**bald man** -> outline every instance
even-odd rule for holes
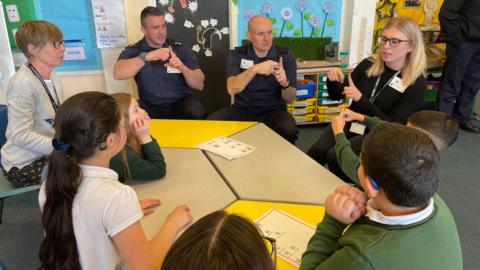
[[[234,49],[229,54],[227,61],[227,92],[235,98],[232,106],[218,111],[209,116],[208,120],[257,121],[265,124],[284,138],[293,144],[297,138],[298,130],[294,118],[286,110],[286,103],[292,103],[296,94],[296,62],[292,53],[287,49],[272,45],[273,36],[271,22],[267,17],[257,15],[253,17],[248,24],[247,36],[251,43]]]

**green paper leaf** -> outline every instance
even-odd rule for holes
[[[327,19],[326,25],[330,27],[333,26],[334,26],[334,20],[330,19]]]
[[[272,32],[276,37],[278,35],[280,31],[279,30],[278,28],[274,28],[273,27]]]
[[[316,29],[315,31],[314,29],[313,36],[318,37],[320,36],[321,32],[321,30],[320,29]]]
[[[236,5],[237,5],[238,1],[239,0],[232,0],[233,4]]]
[[[312,13],[310,12],[306,12],[303,17],[305,20],[309,20],[312,16]]]
[[[270,20],[272,24],[276,24],[277,20],[275,17],[270,17],[269,20]]]
[[[296,29],[294,32],[294,36],[298,36],[296,37],[301,36],[302,32],[302,30],[300,29]]]
[[[290,22],[287,22],[285,26],[287,30],[292,30],[294,28],[294,24]]]

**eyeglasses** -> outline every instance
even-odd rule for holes
[[[54,41],[52,42],[54,47],[57,49],[62,48],[60,47],[64,45],[64,41],[62,40],[58,41]]]
[[[266,247],[267,245],[267,250],[269,251],[270,255],[273,255],[273,269],[276,269],[277,255],[276,239],[269,237],[264,236]]]
[[[384,45],[388,42],[391,47],[397,47],[399,46],[401,42],[410,42],[410,40],[403,40],[395,38],[389,38],[382,36],[381,35],[378,39],[378,42],[383,45]]]

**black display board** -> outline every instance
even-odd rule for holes
[[[209,113],[219,109],[230,105],[230,97],[226,90],[226,60],[229,49],[229,34],[228,0],[198,0],[194,1],[184,0],[171,0],[169,1],[157,0],[157,7],[165,11],[165,15],[167,22],[173,18],[173,23],[167,23],[168,33],[168,38],[182,42],[191,47],[198,45],[200,50],[196,54],[202,70],[205,75],[205,83],[204,90],[200,92],[193,89],[193,95],[201,101]],[[212,54],[210,57],[206,56],[204,47],[210,50]],[[186,20],[188,28],[184,25]],[[205,24],[208,20],[208,26]]]

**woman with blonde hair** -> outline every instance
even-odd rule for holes
[[[127,131],[127,141],[124,149],[111,160],[109,167],[118,173],[120,181],[127,179],[144,180],[151,180],[163,178],[166,173],[166,164],[162,153],[160,147],[155,139],[150,134],[150,119],[147,113],[139,106],[137,102],[130,94],[122,93],[112,95],[118,104],[124,117],[124,124]]]
[[[379,39],[379,54],[369,59],[363,59],[346,79],[342,70],[336,68],[329,71],[327,85],[330,99],[340,99],[345,98],[351,102],[350,109],[356,112],[379,118],[385,121],[390,121],[405,124],[408,117],[421,107],[426,89],[426,80],[423,74],[427,65],[426,55],[420,28],[415,21],[406,17],[397,17],[391,19],[384,27]],[[326,162],[330,170],[338,176],[347,181],[348,179],[339,168],[334,148],[335,140],[331,127],[328,127],[309,150],[307,154],[323,166]],[[351,143],[353,149],[358,155],[363,139],[362,132],[352,133],[349,124],[344,131]]]
[[[41,172],[47,161],[47,157],[53,150],[51,142],[54,134],[53,121],[56,112],[63,100],[63,93],[60,81],[53,68],[62,65],[65,50],[61,31],[58,27],[46,21],[27,21],[20,26],[15,35],[16,44],[29,61],[21,67],[9,81],[6,91],[6,100],[8,111],[8,124],[6,134],[7,141],[1,150],[1,161],[3,173],[10,182],[17,186],[25,186],[39,183]]]

